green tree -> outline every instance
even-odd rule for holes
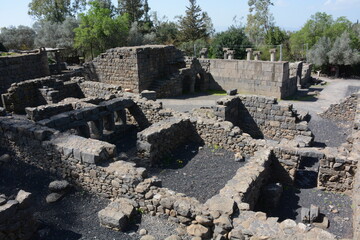
[[[339,75],[339,66],[344,65],[352,65],[360,62],[360,57],[359,53],[356,49],[352,49],[351,46],[351,40],[348,32],[344,32],[341,36],[336,39],[331,50],[328,54],[329,59],[329,63],[332,64],[336,66],[336,72],[335,76],[338,77]]]
[[[34,17],[39,20],[44,20],[52,22],[62,22],[69,16],[74,16],[78,10],[82,9],[86,4],[86,0],[32,0],[29,4],[29,9],[28,14]]]
[[[21,26],[16,27],[12,26],[7,28],[1,28],[0,31],[0,42],[2,42],[4,46],[8,49],[28,50],[33,48],[34,46],[34,42],[36,34],[34,30],[32,28],[25,26],[19,25]]]
[[[325,37],[320,38],[318,42],[308,51],[307,56],[307,60],[312,63],[319,67],[328,65],[329,63],[329,59],[328,54],[331,50],[332,46],[330,38],[323,36]]]
[[[244,59],[246,54],[245,49],[252,46],[252,45],[249,40],[245,33],[244,28],[240,26],[232,26],[226,31],[222,32],[215,35],[212,41],[210,51],[212,57],[215,58],[223,58],[223,48],[230,48],[235,50],[235,58],[238,59]]]
[[[35,40],[35,46],[38,47],[64,48],[68,50],[73,50],[74,44],[74,40],[75,36],[74,29],[79,26],[78,20],[72,17],[68,17],[61,23],[53,23],[45,20],[41,20],[35,23],[33,27],[37,34]]]
[[[143,19],[142,18],[144,14],[144,7],[143,0],[118,0],[118,6],[120,14],[124,14],[124,13],[128,14],[128,19],[129,17],[130,24],[134,22],[138,22]],[[148,9],[145,10],[149,10],[148,4],[147,6]]]
[[[129,32],[128,43],[129,46],[137,46],[141,45],[152,44],[156,43],[156,35],[154,32],[148,33],[143,34],[137,22],[133,22]]]
[[[184,42],[188,42],[193,41],[200,39],[207,39],[210,35],[209,29],[211,21],[209,17],[206,12],[202,12],[202,11],[199,5],[197,5],[196,0],[189,0],[190,6],[186,7],[187,8],[185,16],[179,16],[179,35],[180,41]]]
[[[271,0],[248,0],[249,9],[249,13],[247,17],[247,24],[245,30],[251,42],[258,45],[263,43],[266,35],[270,28],[274,26],[274,20],[273,16],[270,11],[270,8],[273,4]]]
[[[169,21],[165,16],[160,19],[158,17],[156,12],[153,12],[152,17],[153,27],[156,34],[156,42],[162,44],[169,44],[178,45],[179,41],[178,42],[177,36],[179,32],[178,27],[178,25],[174,22]]]
[[[114,17],[111,10],[107,8],[102,8],[98,2],[94,1],[90,3],[90,10],[86,13],[80,14],[80,23],[79,27],[75,29],[75,47],[81,50],[86,54],[89,55],[93,58],[95,54],[98,54],[105,50],[109,48],[126,45],[129,30],[128,27],[129,26],[127,13],[122,15]]]

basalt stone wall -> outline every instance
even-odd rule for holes
[[[135,187],[146,178],[146,169],[142,168],[136,168],[134,164],[122,161],[113,161],[116,151],[115,146],[106,142],[74,136],[56,133],[55,130],[40,126],[27,120],[20,120],[9,117],[0,118],[0,138],[1,146],[7,148],[18,161],[22,161],[40,168],[67,179],[76,185],[85,189],[91,192],[99,194],[105,197],[113,197],[122,196],[132,198],[136,197]],[[103,162],[109,163],[103,167],[97,164]]]
[[[9,199],[5,202],[0,205],[0,239],[5,240],[19,239],[23,240],[27,240],[31,238],[37,229],[38,225],[36,221],[33,216],[34,211],[31,193],[20,190],[17,195],[15,199]]]
[[[301,81],[302,79],[302,72],[303,62],[297,62],[293,63],[289,63],[289,77],[293,79],[294,79],[295,77],[297,85],[299,85],[303,86]],[[295,80],[291,80],[293,81]]]
[[[339,121],[354,121],[355,117],[359,93],[355,93],[357,94],[353,94],[349,97],[348,97],[337,104],[333,104],[324,112],[320,115],[324,118],[326,118]]]
[[[301,138],[308,145],[312,140],[312,134],[308,127],[308,123],[305,121],[300,121],[297,117],[297,113],[292,107],[292,105],[288,105],[282,106],[277,103],[276,99],[264,97],[244,95],[240,95],[232,97],[226,97],[217,101],[218,105],[214,107],[216,114],[226,120],[232,121],[234,125],[239,126],[241,130],[249,134],[255,138],[268,138],[276,140],[280,140],[283,138],[290,139]]]
[[[144,158],[148,158],[152,164],[160,161],[164,157],[169,156],[171,152],[183,144],[187,143],[191,141],[200,141],[200,138],[196,139],[196,133],[189,119],[174,118],[170,118],[153,124],[149,127],[138,133],[137,138],[137,147],[138,155]]]
[[[99,82],[87,81],[82,81],[78,83],[81,90],[85,97],[98,97],[103,98],[111,95],[115,95],[116,96],[120,94],[122,89],[121,86],[112,84],[108,84]]]
[[[0,57],[0,93],[4,93],[11,85],[11,84],[23,81],[29,79],[37,78],[46,76],[50,75],[49,64],[48,65],[47,53],[44,51],[40,51],[39,53],[22,55],[18,56],[12,56]]]
[[[297,88],[296,79],[289,77],[289,62],[252,61],[235,60],[205,59],[207,60],[199,60],[207,65],[210,64],[207,68],[213,80],[210,88],[215,89],[223,89],[227,90],[232,89],[236,89],[240,92],[250,94],[255,94],[267,96],[272,96],[278,98],[284,98],[293,95],[296,91]]]
[[[105,83],[118,85],[125,89],[130,89],[138,93],[149,88],[154,81],[160,79],[168,78],[179,69],[186,66],[185,65],[182,52],[173,46],[157,45],[149,46],[130,47],[116,48],[107,50],[105,53],[101,54],[91,62],[85,65],[85,71],[89,79]]]
[[[7,90],[7,92],[1,95],[2,99],[2,103],[6,110],[11,112],[20,113],[24,113],[26,107],[34,107],[50,103],[56,103],[64,99],[64,98],[73,97],[79,98],[84,97],[76,81],[70,81],[70,78],[78,76],[81,72],[75,72],[73,73],[60,75],[29,80],[14,84]]]

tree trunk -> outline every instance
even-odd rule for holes
[[[337,64],[335,67],[336,70],[335,74],[335,78],[338,78],[339,76],[340,68]]]

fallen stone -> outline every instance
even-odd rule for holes
[[[156,240],[156,238],[154,236],[150,235],[147,235],[143,236],[139,239],[142,240]]]
[[[51,194],[47,195],[46,200],[47,203],[54,203],[60,200],[64,195],[64,193],[49,193]]]
[[[164,239],[167,240],[182,240],[182,238],[176,235],[172,235],[166,238]]]
[[[241,162],[245,161],[244,155],[243,157],[242,154],[239,152],[238,152],[234,154],[234,158],[235,162]]]
[[[244,235],[240,229],[233,229],[229,234],[229,239],[232,240],[245,240],[245,236]]]
[[[0,197],[0,206],[4,205],[7,201],[6,198]]]
[[[0,164],[1,162],[6,163],[10,162],[11,158],[12,157],[8,154],[3,154],[0,158]]]
[[[148,233],[146,229],[140,229],[139,234],[141,236],[143,236],[147,234]]]
[[[232,223],[229,217],[224,215],[221,216],[217,219],[214,220],[214,224],[226,230],[230,230],[232,227]]]
[[[129,199],[125,198],[118,198],[109,204],[106,209],[111,209],[114,211],[119,211],[125,214],[129,219],[132,218],[135,213],[135,209],[133,201]]]
[[[146,98],[147,100],[151,100],[156,101],[157,95],[156,96],[156,91],[153,91],[145,90],[141,92],[140,95],[142,98]]]
[[[193,224],[187,227],[187,233],[192,236],[198,237],[205,238],[209,237],[210,233],[210,231],[209,229],[205,227],[200,224]]]
[[[100,223],[100,225],[105,227],[119,231],[124,231],[126,228],[128,223],[128,219],[124,213],[116,211],[114,211],[110,209],[104,209],[98,212],[98,216]]]
[[[209,227],[213,225],[213,218],[210,216],[198,216],[200,215],[196,216],[195,220],[200,224],[204,226],[209,226]]]
[[[59,180],[55,181],[54,181],[49,184],[49,190],[53,192],[61,192],[67,190],[70,186],[69,182],[65,180],[57,181]]]
[[[232,96],[233,96],[237,94],[237,89],[229,89],[231,90],[227,90],[227,95]]]
[[[28,192],[26,192],[22,190],[20,190],[17,195],[15,199],[15,200],[19,202],[20,206],[22,209],[26,208],[30,206],[32,202],[32,194]]]
[[[209,199],[205,204],[209,209],[211,211],[219,211],[220,213],[224,213],[231,216],[233,214],[235,206],[235,201],[229,198],[223,197],[219,195],[215,195],[215,196]]]

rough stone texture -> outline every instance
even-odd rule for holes
[[[309,84],[312,78],[311,75],[312,70],[313,66],[313,64],[309,63],[303,63],[302,72],[301,80],[301,84],[299,85],[304,86],[305,86]]]
[[[2,94],[2,101],[3,105],[7,111],[11,112],[20,113],[24,113],[26,107],[35,107],[46,104],[52,103],[56,103],[68,97],[84,97],[76,81],[70,81],[72,77],[78,76],[81,72],[73,72],[71,73],[55,76],[34,79],[12,84],[6,93]]]
[[[22,190],[20,190],[16,196],[15,200],[8,200],[7,202],[0,206],[0,238],[3,240],[19,239],[26,240],[31,238],[37,229],[38,224],[33,217],[32,198],[31,194]]]
[[[29,79],[42,77],[50,75],[49,65],[46,52],[40,50],[39,53],[26,54],[13,56],[4,56],[0,57],[0,93],[4,93],[11,85],[11,84],[23,81]]]
[[[217,106],[213,107],[217,115],[239,127],[243,131],[255,138],[268,138],[276,140],[281,140],[282,138],[293,139],[297,136],[303,136],[307,138],[307,144],[312,141],[312,134],[308,127],[307,121],[300,121],[297,117],[297,113],[292,107],[292,105],[282,106],[278,105],[276,99],[256,96],[238,95],[233,97],[227,97],[217,100]]]
[[[292,78],[296,79],[296,81],[297,85],[304,86],[304,82],[302,80],[302,72],[303,62],[297,62],[293,63],[289,63],[290,78]]]
[[[170,118],[170,119],[161,121],[152,125],[141,132],[138,133],[137,143],[137,147],[138,155],[142,157],[148,158],[153,163],[160,160],[162,158],[169,155],[171,151],[191,140],[196,140],[195,136],[195,130],[189,119],[180,119]]]
[[[290,96],[296,92],[296,78],[289,78],[289,63],[287,62],[251,61],[239,60],[231,60],[209,59],[199,61],[204,65],[209,65],[208,70],[213,80],[212,85],[210,88],[217,89],[221,88],[226,90],[231,89],[238,89],[238,92],[250,94],[257,94],[267,96],[271,96],[279,98],[283,98]]]
[[[100,82],[118,85],[125,89],[130,89],[136,93],[149,89],[152,83],[156,80],[167,78],[178,71],[179,68],[186,66],[181,51],[172,46],[156,45],[152,46],[127,47],[110,49],[96,58],[85,66],[86,71],[90,79],[95,79]]]
[[[337,104],[333,104],[324,112],[319,115],[323,117],[323,118],[327,118],[332,120],[343,121],[354,121],[355,119],[356,110],[357,106],[358,98],[358,94],[356,93],[357,94],[353,94],[349,97],[348,97]]]

